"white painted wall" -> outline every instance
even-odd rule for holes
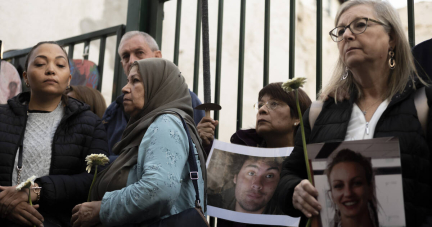
[[[31,47],[41,41],[59,40],[110,27],[122,24],[126,24],[127,4],[127,0],[94,0],[90,1],[82,0],[2,0],[0,3],[0,38],[3,42],[3,50],[21,49]],[[105,57],[106,64],[104,66],[104,79],[102,85],[102,92],[108,104],[111,102],[111,94],[115,43],[115,38],[107,38],[107,49]],[[91,43],[89,59],[97,63],[99,50],[99,41]],[[83,48],[83,44],[74,46],[74,58],[78,59],[82,58]]]

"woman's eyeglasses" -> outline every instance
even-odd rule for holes
[[[343,40],[344,39],[343,35],[348,27],[352,33],[355,34],[361,34],[365,32],[368,26],[368,21],[371,21],[377,23],[381,25],[385,25],[385,24],[379,21],[373,19],[367,18],[360,18],[356,19],[346,26],[339,26],[331,30],[329,33],[330,36],[334,42],[339,42]]]
[[[258,102],[254,104],[254,108],[257,112],[265,105],[269,110],[273,110],[277,108],[281,105],[280,102],[272,100],[270,100],[266,102]]]

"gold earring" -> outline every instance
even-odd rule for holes
[[[26,87],[30,87],[30,86],[27,81],[26,83],[25,81]]]
[[[390,69],[394,69],[396,65],[394,57],[395,54],[393,50],[391,49],[389,52],[389,57],[390,55],[389,62]]]

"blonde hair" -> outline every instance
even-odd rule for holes
[[[396,66],[390,73],[388,80],[388,89],[383,96],[383,100],[392,97],[398,92],[402,92],[410,79],[412,81],[415,89],[414,81],[416,77],[424,85],[429,86],[426,82],[419,77],[414,62],[414,58],[411,52],[410,46],[404,32],[398,12],[387,1],[371,0],[351,0],[342,4],[335,18],[335,25],[336,27],[341,15],[353,6],[362,5],[370,5],[374,10],[375,15],[378,21],[382,22],[384,28],[387,33],[395,38],[396,44],[394,49]],[[345,80],[341,80],[342,75],[345,73],[345,65],[340,57],[339,57],[338,61],[329,84],[321,90],[320,100],[324,100],[329,95],[336,97],[341,93],[350,92],[356,87],[358,98],[362,97],[362,93],[358,83],[353,78],[352,73],[348,70],[348,76]]]

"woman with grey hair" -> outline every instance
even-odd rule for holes
[[[323,89],[319,101],[312,104],[311,109],[304,114],[306,143],[315,143],[331,141],[358,140],[394,136],[399,136],[402,167],[405,213],[407,226],[420,226],[432,210],[432,181],[430,177],[419,177],[424,173],[429,173],[431,168],[431,134],[426,134],[424,130],[431,131],[431,123],[422,125],[416,107],[427,107],[426,98],[419,103],[416,98],[427,84],[418,76],[408,42],[406,38],[397,12],[387,1],[367,0],[351,0],[341,5],[335,20],[335,28],[329,33],[339,50],[339,59],[333,76],[328,86]],[[319,214],[321,207],[316,199],[318,192],[307,179],[300,134],[297,135],[295,148],[290,157],[285,160],[277,195],[279,196],[280,206],[287,215],[312,217]]]

